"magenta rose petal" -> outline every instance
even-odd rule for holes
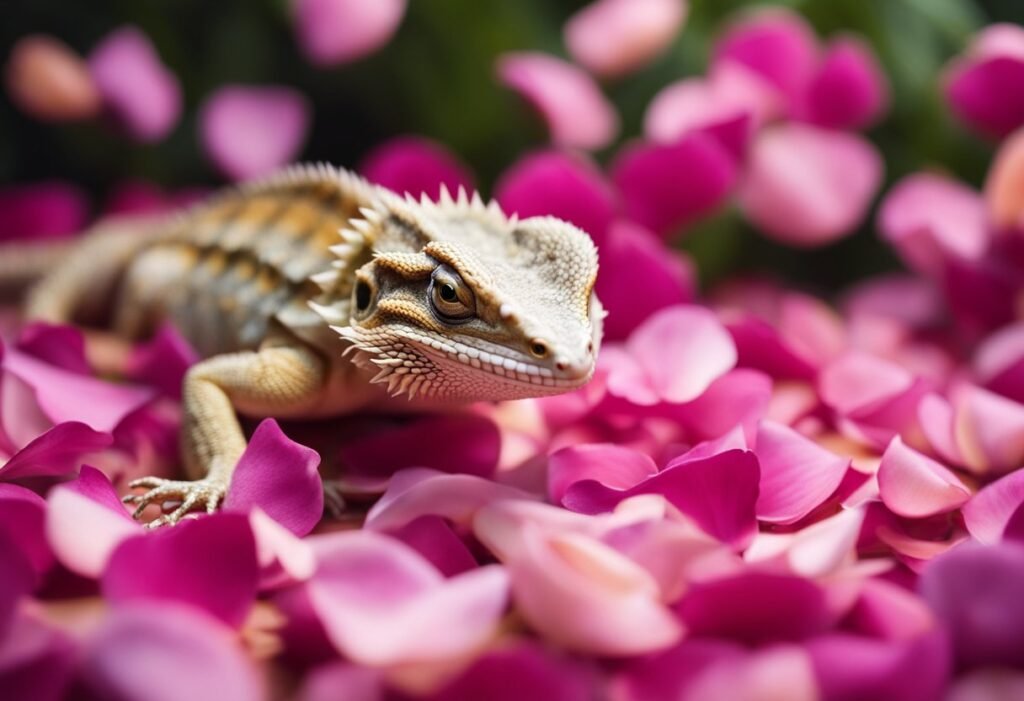
[[[966,528],[974,538],[983,543],[992,544],[999,542],[1012,515],[1024,502],[1024,470],[1016,470],[984,487],[973,496],[962,508]]]
[[[235,180],[243,180],[266,175],[295,159],[304,144],[311,119],[311,106],[306,97],[292,88],[279,86],[222,85],[199,108],[199,131],[204,150],[213,163],[228,177]]]
[[[822,127],[840,129],[864,129],[876,121],[886,109],[889,99],[888,83],[883,72],[870,48],[860,40],[850,37],[837,39],[828,46],[816,74],[808,86],[804,101],[803,118]]]
[[[957,662],[966,666],[1024,665],[1024,608],[1021,604],[1019,583],[1024,580],[1024,546],[1006,543],[998,546],[962,545],[931,561],[925,569],[919,582],[919,591],[949,630]]]
[[[70,326],[48,324],[43,322],[35,322],[21,329],[14,347],[18,350],[60,368],[82,375],[92,375],[92,369],[86,358],[84,336],[80,329]]]
[[[89,69],[106,106],[134,139],[145,142],[159,141],[166,137],[178,122],[182,109],[182,93],[178,79],[161,61],[150,39],[136,26],[124,26],[106,36],[91,52],[88,59]]]
[[[667,48],[682,26],[688,9],[686,0],[595,0],[572,16],[565,25],[564,34],[568,51],[575,61],[596,75],[611,77],[619,77],[643,67]]]
[[[879,578],[870,578],[861,582],[859,596],[848,616],[849,628],[861,634],[889,640],[910,640],[935,630],[937,624],[935,616],[924,600],[913,591]]]
[[[766,421],[758,429],[755,452],[760,466],[760,482],[757,510],[758,520],[786,524],[798,521],[824,502],[837,489],[851,461],[833,453],[784,425]]]
[[[1004,327],[983,340],[976,349],[973,364],[974,369],[981,384],[989,389],[1024,404],[1024,323],[1019,322]]]
[[[367,180],[402,194],[410,194],[418,199],[422,194],[437,201],[442,188],[454,194],[460,189],[473,190],[473,179],[464,164],[444,146],[428,139],[414,136],[395,137],[374,148],[363,160],[359,170]]]
[[[45,526],[47,505],[44,499],[28,489],[14,485],[0,483],[0,534],[6,533],[14,544],[21,550],[37,575],[43,575],[53,563],[54,557],[46,538]]]
[[[86,687],[100,698],[115,698],[127,701],[174,701],[187,698],[193,701],[257,701],[266,697],[259,675],[236,640],[235,632],[214,619],[190,607],[161,602],[145,604],[139,603],[113,609],[86,643],[81,662],[81,675]]]
[[[984,134],[998,138],[1006,136],[1024,123],[1024,33],[1019,26],[1008,24],[994,24],[983,30],[974,40],[965,55],[954,60],[947,70],[944,81],[946,98],[954,112],[970,127]]]
[[[560,146],[585,149],[598,149],[607,145],[619,131],[619,119],[613,107],[590,76],[575,66],[556,57],[536,52],[519,52],[499,55],[496,69],[499,80],[505,85],[521,94],[541,115],[547,123],[553,143]]]
[[[1004,701],[1008,699],[1024,698],[1024,674],[1018,671],[998,668],[976,670],[963,675],[954,680],[945,697],[946,701]]]
[[[253,435],[234,472],[223,505],[225,511],[247,512],[257,505],[270,517],[299,536],[307,535],[319,521],[323,513],[323,487],[317,468],[321,459],[316,451],[290,440],[273,419],[265,419],[259,426]]]
[[[33,240],[44,241],[77,233],[83,229],[88,219],[89,207],[85,193],[75,185],[59,181],[44,181],[33,183],[8,186],[0,189],[0,241]]]
[[[624,663],[611,684],[624,701],[676,701],[689,698],[685,694],[694,682],[710,669],[727,661],[741,658],[744,653],[742,646],[729,642],[711,639],[688,639],[666,651],[634,659]]]
[[[292,0],[291,4],[299,46],[310,62],[317,66],[328,67],[355,61],[373,53],[388,43],[397,30],[404,16],[407,4],[406,0]]]
[[[112,439],[111,434],[96,431],[82,423],[72,421],[58,424],[37,437],[12,455],[8,461],[0,467],[0,482],[31,477],[70,475],[78,470],[82,456],[101,450],[111,445]]]
[[[661,236],[667,237],[696,220],[714,211],[732,191],[738,180],[738,170],[732,155],[722,146],[720,141],[706,134],[694,133],[670,144],[638,142],[626,146],[620,151],[611,167],[611,178],[622,194],[626,216]]]
[[[592,510],[585,508],[586,504],[579,501],[582,495],[577,495],[574,488],[581,484],[594,483],[606,489],[621,492],[630,488],[647,478],[657,473],[657,466],[648,456],[626,447],[613,444],[590,444],[566,447],[551,454],[548,459],[548,494],[552,503],[560,503],[577,512],[594,513],[605,509]]]
[[[897,515],[913,518],[919,518],[950,511],[963,505],[971,496],[970,491],[948,468],[904,444],[900,437],[896,435],[885,450],[878,471],[879,493],[884,504]]]
[[[752,145],[747,172],[739,193],[740,204],[747,218],[772,239],[791,246],[814,247],[831,243],[851,233],[863,220],[882,179],[884,161],[871,143],[856,135],[802,124],[790,123],[770,127],[761,132]]]
[[[247,518],[243,515],[221,513],[202,518],[184,521],[172,528],[139,535],[124,541],[112,552],[102,579],[104,597],[118,605],[141,601],[180,602],[201,609],[234,627],[240,626],[254,603],[257,588],[258,568],[255,540]]]
[[[742,158],[760,115],[755,95],[748,97],[737,91],[731,82],[725,83],[720,77],[724,71],[718,70],[710,79],[688,78],[666,86],[656,95],[647,108],[644,120],[644,135],[653,142],[672,143],[694,132],[702,132],[717,139],[728,152],[738,159]],[[731,65],[726,70],[735,70]]]
[[[382,674],[376,670],[361,667],[345,662],[335,662],[318,667],[306,676],[300,691],[296,697],[296,701],[336,701],[342,698],[348,701],[382,701],[384,697]]]
[[[151,339],[133,349],[126,374],[131,380],[156,387],[168,396],[180,400],[182,385],[186,371],[199,360],[199,356],[172,324],[164,324]]]
[[[31,593],[37,584],[38,576],[29,557],[20,544],[16,542],[14,533],[10,533],[5,529],[0,529],[0,555],[3,559],[4,566],[0,573],[0,642],[6,637],[15,620],[21,598]]]
[[[507,214],[517,214],[521,218],[536,216],[554,216],[573,223],[591,236],[599,247],[604,243],[606,235],[618,208],[617,197],[599,169],[591,160],[580,154],[556,151],[543,151],[524,156],[513,164],[503,173],[495,187],[495,198]]]
[[[46,624],[34,615],[23,611],[13,619],[10,631],[6,635],[0,634],[0,685],[6,697],[13,699],[30,699],[34,701],[59,701],[68,697],[68,686],[72,681],[77,663],[77,645],[69,637]]]
[[[56,556],[67,568],[80,575],[96,578],[103,572],[111,555],[121,542],[142,532],[140,525],[133,520],[115,492],[108,478],[98,470],[84,465],[77,480],[57,487],[49,493],[46,524],[47,537]]]
[[[391,536],[411,547],[438,569],[445,577],[451,577],[476,568],[478,564],[473,555],[444,519],[438,516],[425,515],[418,518],[401,527],[390,532]]]

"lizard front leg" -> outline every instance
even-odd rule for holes
[[[125,502],[137,506],[134,517],[139,518],[147,505],[169,501],[182,502],[175,510],[152,521],[150,527],[176,523],[196,506],[212,513],[225,495],[234,469],[247,444],[236,415],[236,409],[248,414],[268,416],[301,413],[304,407],[313,406],[323,395],[327,373],[326,363],[316,352],[305,346],[268,342],[259,351],[227,354],[213,357],[196,365],[187,372],[183,387],[183,411],[182,450],[186,471],[194,481],[177,481],[151,477],[133,481],[129,487],[148,489],[145,493],[125,496]]]

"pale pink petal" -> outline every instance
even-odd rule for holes
[[[724,435],[735,426],[741,426],[748,439],[752,441],[757,423],[766,415],[772,395],[772,379],[760,371],[737,367],[716,379],[701,396],[691,402],[676,407],[672,414],[695,440],[707,440]]]
[[[495,501],[477,511],[472,522],[473,535],[500,561],[508,561],[522,556],[524,545],[525,531],[531,528],[554,534],[577,533],[599,538],[608,525],[607,518],[576,513],[563,508],[535,501],[506,499]]]
[[[789,701],[817,701],[820,697],[810,658],[803,648],[793,645],[780,645],[751,653],[741,658],[724,660],[721,664],[713,665],[690,684],[685,695],[680,698],[684,701],[730,701],[734,699],[764,700],[785,698]]]
[[[991,544],[999,542],[1012,515],[1024,502],[1024,470],[1017,470],[980,489],[963,507],[962,511],[966,527],[972,536],[982,543]]]
[[[309,533],[321,518],[323,511],[323,487],[317,468],[321,459],[316,452],[287,438],[273,419],[267,419],[262,422],[253,435],[234,472],[223,505],[224,510],[245,513],[257,506],[271,518],[301,537]]]
[[[234,627],[241,626],[255,600],[259,575],[255,540],[247,517],[237,514],[218,513],[204,518],[185,521],[171,528],[138,535],[121,543],[111,554],[102,579],[104,597],[118,605],[138,601],[177,602],[198,608]]]
[[[823,127],[843,129],[862,129],[874,123],[887,108],[889,99],[889,87],[884,74],[869,46],[857,38],[848,37],[835,40],[827,48],[817,72],[807,88],[802,116],[809,121]]]
[[[442,144],[417,136],[403,136],[391,139],[375,147],[363,160],[359,170],[368,180],[400,194],[410,194],[417,198],[424,194],[436,201],[443,187],[451,193],[457,193],[460,188],[473,190],[473,179],[464,164]]]
[[[1024,131],[1017,131],[1008,137],[1001,145],[987,175],[984,187],[985,201],[988,215],[996,226],[1007,229],[1024,227],[1024,207],[1021,203],[1024,195]]]
[[[977,670],[957,678],[953,683],[946,696],[946,701],[1005,701],[1009,699],[1024,698],[1024,673],[1012,670],[995,668]]]
[[[231,179],[240,180],[266,175],[295,159],[304,145],[311,118],[311,107],[306,97],[292,88],[279,86],[222,85],[201,104],[199,115],[199,131],[204,150],[215,165]]]
[[[307,584],[313,606],[335,646],[353,661],[372,666],[435,661],[460,657],[482,645],[493,633],[508,597],[508,576],[501,566],[486,566],[446,580],[425,560],[406,546],[390,538],[365,531],[334,534],[322,552],[317,574]]]
[[[309,543],[299,538],[292,532],[267,515],[263,510],[256,506],[249,513],[249,524],[255,540],[258,561],[261,568],[261,589],[297,581],[303,581],[312,577],[316,566],[315,555]]]
[[[881,317],[894,320],[901,324],[915,329],[931,327],[945,317],[945,307],[937,287],[929,281],[914,275],[902,273],[894,273],[870,278],[856,285],[844,294],[842,308],[851,323],[855,323],[857,318],[870,317]]]
[[[494,188],[496,198],[506,213],[517,214],[522,218],[543,215],[550,215],[573,223],[591,236],[601,249],[618,207],[616,195],[595,163],[583,155],[569,152],[543,151],[524,156],[505,171]]]
[[[406,0],[293,0],[292,5],[300,47],[310,61],[319,66],[332,66],[357,60],[375,52],[388,43],[400,25],[406,9]]]
[[[138,28],[130,25],[122,27],[107,35],[89,54],[89,69],[106,106],[132,137],[140,141],[149,142],[158,141],[167,136],[179,120],[182,109],[182,94],[178,79],[162,62],[150,39]]]
[[[623,196],[626,216],[658,234],[667,237],[713,211],[722,204],[738,182],[738,168],[733,157],[716,138],[703,133],[694,133],[670,144],[635,142],[627,145],[619,151],[611,167],[611,177]]]
[[[813,524],[795,533],[787,554],[787,561],[793,573],[808,577],[821,577],[835,572],[855,559],[855,546],[865,518],[864,509],[843,509],[836,515]]]
[[[11,49],[4,72],[4,82],[11,101],[27,114],[40,120],[57,122],[74,121],[92,118],[100,112],[101,106],[100,94],[83,59],[65,43],[54,37],[42,34],[30,34],[17,40]]]
[[[948,67],[944,82],[946,97],[955,113],[972,128],[991,136],[1002,137],[1024,124],[1024,32],[1014,25],[995,24],[983,30],[974,40],[966,55],[959,57]]]
[[[1003,473],[1019,468],[1024,462],[1024,405],[975,386],[964,386],[957,391],[952,401],[954,409],[954,430],[958,448],[968,468],[979,473]]]
[[[214,619],[188,607],[164,603],[157,604],[138,604],[116,609],[106,617],[88,641],[81,660],[82,679],[95,698],[114,698],[125,701],[257,701],[266,698],[261,677],[238,642],[234,632]]]
[[[106,476],[94,468],[83,466],[79,477],[76,481],[55,487],[48,496],[46,531],[49,542],[58,560],[74,573],[97,579],[104,570],[111,555],[121,542],[140,533],[141,527],[133,520],[120,500]]]
[[[813,247],[830,243],[851,233],[863,220],[882,179],[884,162],[873,145],[859,136],[843,132],[825,130],[814,126],[791,123],[766,128],[754,141],[745,178],[739,193],[739,201],[747,217],[767,235],[782,243],[803,247]]]
[[[671,612],[660,602],[658,585],[645,570],[611,548],[591,538],[576,534],[544,534],[534,527],[524,529],[522,546],[507,563],[512,579],[513,595],[518,611],[533,628],[550,640],[577,651],[610,656],[629,656],[666,648],[679,640],[684,631]]]
[[[541,53],[521,52],[502,54],[498,60],[496,70],[501,82],[519,93],[537,109],[547,123],[553,143],[561,146],[588,149],[602,148],[614,138],[619,128],[619,119],[612,105],[601,92],[599,86],[582,70],[558,58]]]
[[[956,475],[943,465],[904,444],[900,437],[896,435],[885,450],[878,471],[879,490],[882,501],[890,510],[899,515],[912,518],[918,518],[951,511],[963,505],[970,497],[970,491]]]
[[[690,78],[668,85],[659,92],[648,106],[644,120],[644,134],[650,140],[663,143],[672,143],[695,131],[700,131],[718,139],[725,148],[737,158],[742,156],[755,126],[756,107],[735,92],[719,87],[714,78],[724,71],[719,71],[710,79]],[[727,69],[736,70],[731,65],[727,64]]]
[[[564,29],[567,48],[575,61],[597,75],[615,77],[630,73],[646,65],[665,50],[679,31],[687,14],[687,0],[596,0],[570,17]]]
[[[879,214],[878,225],[883,237],[893,245],[906,264],[920,272],[935,276],[943,273],[947,258],[956,257],[966,260],[978,260],[990,246],[983,201],[977,193],[961,183],[939,175],[920,173],[906,177],[894,186],[883,202]]]
[[[1024,609],[1020,596],[1020,582],[1024,580],[1024,546],[1006,543],[999,546],[962,545],[935,559],[925,568],[919,583],[919,591],[949,630],[957,662],[961,665],[1019,666],[1024,664]]]
[[[594,500],[600,501],[599,495],[594,493],[594,489],[622,492],[657,473],[657,467],[648,456],[623,446],[611,444],[592,444],[568,447],[555,452],[548,458],[548,496],[553,503],[562,504],[574,511],[586,513],[593,513],[610,509],[619,498],[605,508],[589,508]]]
[[[41,181],[33,183],[6,186],[0,189],[0,241],[24,240],[29,241],[64,237],[82,231],[88,219],[89,205],[85,193],[75,185],[59,181]]]
[[[963,465],[963,458],[956,441],[954,426],[954,414],[952,406],[945,398],[937,394],[928,394],[922,398],[918,408],[918,416],[924,435],[934,452],[943,460],[955,465]]]
[[[850,463],[850,459],[838,456],[784,425],[764,421],[758,431],[755,451],[760,467],[760,480],[757,513],[758,519],[772,523],[795,523],[822,504],[838,487]]]
[[[1020,402],[1024,402],[1024,322],[1019,322],[1003,328],[988,337],[977,346],[973,362],[974,370],[981,384],[998,393]]]

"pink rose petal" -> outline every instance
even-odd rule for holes
[[[384,695],[382,676],[378,671],[361,667],[345,662],[334,662],[316,668],[306,676],[299,694],[295,697],[297,701],[336,701],[340,698],[350,701],[383,701]]]
[[[878,478],[881,499],[890,510],[899,515],[912,518],[919,518],[953,510],[964,504],[970,497],[970,491],[948,468],[907,446],[897,435],[889,445],[882,457],[878,472]]]
[[[735,426],[740,426],[747,437],[752,440],[758,422],[766,415],[772,395],[772,379],[761,372],[744,368],[736,368],[716,379],[697,399],[674,408],[672,414],[695,440],[707,440],[724,435]]]
[[[37,583],[38,576],[34,569],[28,555],[15,540],[15,533],[10,533],[5,529],[0,529],[0,557],[3,557],[4,566],[0,573],[0,642],[7,636],[9,631],[15,623],[16,615],[21,599],[32,592]]]
[[[687,12],[686,0],[596,0],[571,16],[565,27],[565,41],[569,52],[575,61],[597,75],[615,77],[630,73],[646,65],[666,49],[681,28]]]
[[[669,85],[662,89],[649,104],[644,121],[644,134],[650,140],[661,143],[673,143],[694,132],[702,132],[717,139],[734,157],[741,158],[756,124],[758,113],[755,98],[739,94],[730,83],[724,83],[717,78],[725,72],[719,69],[710,79],[688,78]],[[726,70],[735,71],[735,67],[727,65]]]
[[[614,138],[619,128],[619,119],[613,107],[593,80],[580,69],[558,58],[541,53],[520,52],[503,54],[498,60],[496,68],[499,79],[503,84],[519,93],[535,107],[547,123],[553,141],[556,145],[584,149],[596,149],[604,147]]]
[[[1002,701],[1024,697],[1024,673],[1017,671],[996,668],[979,670],[963,675],[954,681],[946,696],[946,701]]]
[[[859,597],[849,615],[849,621],[853,629],[862,634],[889,640],[911,640],[934,630],[937,623],[934,615],[925,602],[913,591],[879,578],[870,578],[861,583]]]
[[[38,240],[42,241],[62,237],[79,232],[85,227],[88,217],[89,206],[84,192],[74,185],[59,181],[43,181],[29,184],[10,185],[0,189],[0,241],[24,240],[29,241]]]
[[[83,375],[92,375],[92,369],[85,355],[85,341],[82,331],[72,326],[54,325],[41,322],[35,322],[21,329],[15,344],[17,350],[56,366]]]
[[[781,645],[757,651],[736,659],[726,659],[720,664],[713,665],[693,681],[683,699],[687,701],[705,701],[709,699],[732,699],[785,698],[789,701],[815,701],[820,698],[809,655],[800,647],[793,645]]]
[[[455,194],[460,189],[473,190],[473,179],[464,164],[444,146],[436,142],[416,136],[395,137],[375,147],[363,160],[359,170],[367,180],[402,194],[410,194],[417,198],[422,195],[437,200],[442,187]]]
[[[984,195],[988,214],[996,226],[1005,229],[1019,228],[1024,226],[1024,206],[1020,203],[1024,192],[1024,131],[1018,130],[1007,138],[1001,145],[991,166],[984,185]]]
[[[37,576],[44,574],[53,563],[54,557],[46,538],[45,526],[47,502],[30,490],[14,485],[0,483],[0,535],[8,538],[23,554]]]
[[[753,143],[747,173],[739,193],[739,201],[747,217],[767,235],[779,242],[794,246],[811,247],[828,244],[851,233],[863,220],[882,179],[884,163],[873,145],[856,135],[792,123],[770,127],[764,130]]]
[[[84,455],[109,447],[112,441],[110,434],[98,432],[82,423],[74,422],[65,422],[57,425],[43,433],[12,455],[0,468],[0,481],[15,480],[29,477],[56,476],[74,473],[78,468]]]
[[[295,159],[304,144],[311,119],[309,102],[302,94],[291,88],[278,86],[222,85],[201,105],[199,116],[199,131],[204,150],[213,163],[226,175],[236,181],[266,175]]]
[[[822,127],[842,129],[863,129],[877,120],[886,109],[889,99],[888,83],[883,72],[871,50],[866,44],[856,38],[849,37],[836,40],[828,46],[816,74],[808,86],[805,100],[804,117],[809,121]]]
[[[1004,473],[1019,468],[1024,462],[1024,405],[975,386],[967,386],[960,389],[953,398],[954,416],[954,432],[959,450],[969,468],[976,472]]]
[[[300,48],[311,62],[318,66],[332,66],[357,60],[375,52],[388,43],[400,25],[406,9],[406,0],[293,0],[292,6]]]
[[[308,542],[297,537],[294,533],[271,518],[256,505],[249,513],[249,524],[255,540],[257,557],[261,571],[261,590],[308,579],[313,575],[316,565],[314,552]]]
[[[6,697],[13,699],[29,699],[33,701],[58,701],[69,697],[69,686],[72,682],[78,663],[77,645],[66,635],[47,624],[34,615],[23,612],[13,622],[9,634],[0,636],[0,685]]]
[[[123,542],[111,553],[102,581],[103,596],[117,604],[142,601],[179,602],[201,609],[234,627],[240,626],[254,603],[257,588],[258,568],[255,540],[247,518],[237,514],[218,513],[201,519],[184,521],[174,527],[138,535]]]
[[[447,523],[439,516],[426,515],[415,519],[407,524],[390,532],[393,537],[409,546],[425,558],[445,576],[450,577],[475,569],[479,564],[463,542]]]
[[[979,344],[975,351],[973,366],[981,384],[994,391],[1018,402],[1024,402],[1024,322],[1019,322],[1005,327],[992,334]]]
[[[647,478],[657,473],[657,467],[649,457],[626,447],[612,444],[592,444],[567,447],[553,453],[548,459],[548,494],[552,502],[562,504],[574,511],[592,513],[586,508],[578,508],[595,498],[592,487],[621,492],[630,488]],[[582,487],[589,492],[583,499],[583,503],[577,503],[577,494]]]
[[[126,375],[134,381],[158,387],[164,394],[176,399],[181,399],[181,390],[185,374],[188,368],[199,360],[199,355],[180,334],[172,324],[164,324],[151,339],[133,349]]]
[[[972,128],[991,136],[1003,137],[1024,123],[1024,32],[1014,25],[994,24],[982,31],[975,39],[965,56],[959,57],[948,67],[944,82],[946,97],[955,113]]]
[[[711,639],[687,639],[667,651],[630,660],[624,663],[611,684],[614,691],[613,698],[625,701],[677,701],[690,698],[686,695],[692,685],[699,681],[702,675],[726,662],[742,658],[744,652],[741,646],[726,641]]]
[[[783,425],[764,421],[758,431],[755,451],[760,467],[760,481],[757,508],[758,519],[773,523],[795,523],[822,504],[838,487],[850,463],[849,459],[837,455]]]
[[[1024,502],[1024,470],[1016,470],[984,487],[973,496],[963,507],[962,511],[967,529],[974,538],[985,544],[993,544],[999,542],[1010,518]]]
[[[91,52],[88,59],[90,72],[107,107],[133,138],[145,142],[159,141],[167,136],[179,120],[182,109],[181,87],[176,76],[162,64],[159,55],[149,38],[135,26],[124,26],[107,35]]]
[[[611,167],[611,177],[622,194],[628,217],[665,238],[715,210],[731,192],[738,179],[737,166],[731,155],[718,140],[706,134],[694,133],[671,144],[658,144],[638,142],[625,146],[618,154]]]
[[[316,451],[294,442],[287,438],[273,419],[267,419],[262,422],[253,435],[234,472],[223,505],[224,510],[245,513],[257,506],[273,519],[299,536],[306,535],[319,521],[323,513],[323,486],[317,469],[320,459]]]

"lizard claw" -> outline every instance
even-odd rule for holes
[[[152,477],[147,477],[132,481],[129,485],[130,489],[143,488],[149,490],[142,494],[131,494],[123,497],[122,502],[136,506],[133,517],[138,520],[149,505],[155,503],[163,507],[165,502],[181,502],[174,510],[160,516],[147,524],[146,528],[156,528],[163,525],[173,525],[185,518],[194,507],[205,507],[206,513],[213,513],[225,495],[226,487],[220,483],[206,479],[194,481],[178,481]]]

